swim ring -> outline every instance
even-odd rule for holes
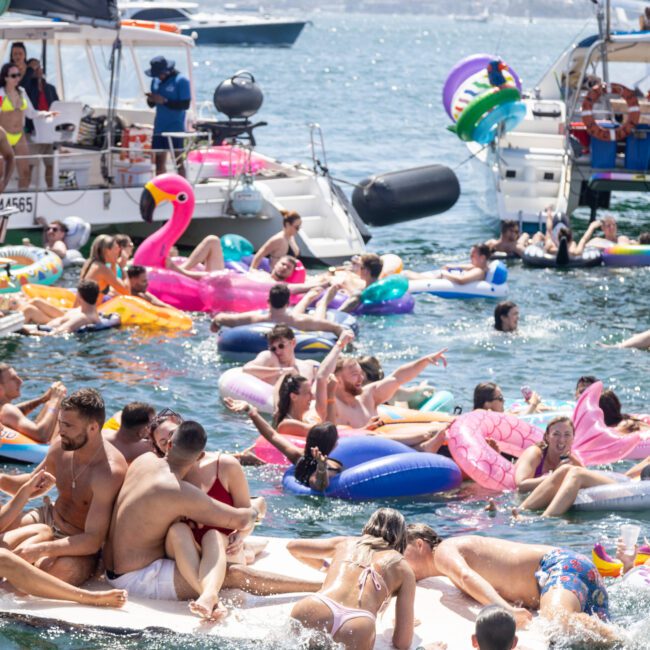
[[[484,138],[491,134],[493,138],[497,131],[495,125],[490,120],[490,112],[503,105],[520,103],[521,93],[517,88],[509,87],[493,88],[479,95],[464,108],[455,125],[447,127],[456,133],[460,139],[467,142],[474,141],[477,129]],[[525,115],[525,108],[523,114],[513,108],[509,113],[509,124],[516,126]],[[485,128],[481,126],[484,120],[488,120],[488,124]]]
[[[623,566],[623,563],[619,560],[610,556],[602,544],[597,543],[592,550],[592,558],[595,566],[603,577],[620,577]],[[634,566],[644,565],[646,561],[650,559],[650,546],[643,545],[638,547],[638,551],[634,561]]]
[[[0,248],[0,293],[4,293],[20,291],[22,286],[29,283],[49,285],[55,283],[61,276],[64,268],[60,257],[53,252],[40,248],[29,246],[6,246]]]
[[[454,409],[454,396],[450,391],[442,390],[436,390],[433,396],[424,402],[418,409],[422,412],[440,412],[451,413]]]
[[[561,243],[557,254],[546,253],[542,247],[535,244],[532,244],[526,247],[522,255],[523,263],[529,266],[545,268],[577,268],[599,266],[602,262],[602,254],[600,250],[596,248],[586,248],[582,254],[578,256],[569,256],[567,245],[564,239]]]
[[[498,491],[515,489],[514,465],[485,443],[485,439],[489,437],[497,442],[500,449],[510,455],[519,456],[524,450],[542,439],[542,431],[511,415],[478,409],[458,417],[447,432],[448,446],[452,456],[461,469],[476,482],[484,487]]]
[[[37,464],[42,463],[50,447],[46,444],[38,443],[30,438],[10,428],[0,424],[0,457],[12,461]]]
[[[382,279],[391,275],[398,274],[403,271],[403,260],[397,255],[390,253],[388,254],[380,255],[382,262],[382,271],[379,278]]]
[[[361,301],[366,305],[370,305],[399,299],[405,295],[409,288],[409,284],[407,280],[401,276],[391,275],[375,282],[364,289],[361,294]]]
[[[603,261],[606,266],[622,267],[643,266],[650,266],[650,245],[645,245],[617,244],[602,251],[602,257]]]
[[[221,328],[218,337],[218,351],[224,357],[235,360],[247,360],[252,358],[262,351],[268,349],[268,344],[266,336],[274,327],[276,323],[260,323],[229,328]],[[336,336],[328,332],[303,332],[295,330],[296,334],[296,342],[295,353],[296,357],[304,359],[324,358],[337,341]]]
[[[414,452],[407,446],[397,442],[376,437],[355,436],[340,439],[331,456],[342,463],[344,470],[332,478],[326,492],[317,492],[299,483],[294,476],[295,467],[288,468],[284,475],[282,483],[285,490],[294,494],[325,496],[353,500],[358,500],[425,495],[457,488],[462,480],[461,472],[453,461],[437,454]]]
[[[409,281],[409,291],[414,294],[423,293],[429,293],[436,296],[449,299],[470,299],[477,298],[504,299],[508,294],[509,289],[507,284],[508,272],[504,264],[499,261],[494,261],[489,264],[485,279],[478,282],[471,282],[464,284],[459,284],[447,279],[437,278],[413,280]]]
[[[574,510],[585,512],[606,511],[647,511],[650,507],[650,481],[634,481],[621,474],[616,477],[618,482],[579,490],[573,505]]]
[[[268,383],[253,375],[243,371],[243,368],[231,368],[223,373],[219,379],[218,386],[222,398],[228,397],[239,400],[243,400],[251,404],[263,413],[272,414],[274,410],[273,385]]]

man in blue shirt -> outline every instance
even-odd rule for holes
[[[146,75],[152,77],[151,92],[146,94],[148,106],[156,108],[152,146],[155,153],[156,174],[163,174],[166,170],[166,159],[169,146],[169,139],[162,133],[171,132],[185,132],[185,115],[191,101],[191,92],[189,80],[180,74],[174,67],[175,62],[166,60],[164,56],[156,56],[150,62],[150,70],[144,71]],[[183,150],[183,138],[172,138],[174,154],[179,173],[185,177],[185,170],[182,156]]]

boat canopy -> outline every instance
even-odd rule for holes
[[[55,18],[72,21],[77,23],[110,26],[116,27],[119,22],[119,15],[117,5],[117,0],[11,0],[9,11],[47,18]]]
[[[142,111],[147,114],[152,113],[146,103],[145,93],[149,91],[151,79],[144,74],[152,58],[161,54],[175,61],[175,67],[192,82],[191,49],[193,45],[193,38],[152,28],[136,27],[122,27],[118,30],[105,27],[97,27],[54,21],[23,20],[12,22],[0,21],[0,60],[8,59],[10,44],[15,41],[24,41],[29,56],[41,57],[46,64],[45,70],[48,81],[56,86],[60,99],[69,102],[82,102],[102,112],[109,106],[111,67],[115,60],[113,54],[118,35],[121,48],[119,76],[119,90],[115,107],[121,111]]]

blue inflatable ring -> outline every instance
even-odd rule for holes
[[[295,478],[293,465],[284,473],[282,484],[285,491],[299,495],[325,496],[353,500],[361,500],[424,495],[458,488],[462,480],[460,469],[451,459],[435,454],[416,452],[399,442],[371,436],[357,436],[341,439],[331,455],[333,459],[340,461],[345,469],[339,475],[332,477],[326,492],[318,492],[298,482]]]
[[[493,110],[486,114],[475,127],[473,134],[473,139],[476,143],[484,145],[491,143],[497,135],[499,129],[499,125],[503,122],[503,130],[506,132],[516,128],[525,117],[526,113],[526,107],[524,103],[520,101],[515,101],[496,106]]]

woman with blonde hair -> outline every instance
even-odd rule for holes
[[[398,511],[390,508],[381,508],[374,512],[364,527],[360,538],[341,537],[310,540],[295,540],[288,543],[287,548],[295,556],[311,566],[322,564],[324,560],[332,560],[322,587],[317,593],[304,598],[294,605],[290,616],[305,627],[329,633],[335,641],[350,649],[369,650],[374,646],[377,614],[392,596],[396,595],[395,624],[392,641],[395,648],[409,648],[413,637],[414,625],[414,603],[416,584],[414,573],[402,555],[407,543],[405,519]]]
[[[99,305],[112,288],[116,294],[129,295],[130,289],[124,268],[119,266],[118,261],[121,253],[121,249],[114,236],[104,234],[98,236],[94,241],[91,247],[89,256],[81,270],[80,279],[93,280],[99,284],[100,294],[98,300]]]

